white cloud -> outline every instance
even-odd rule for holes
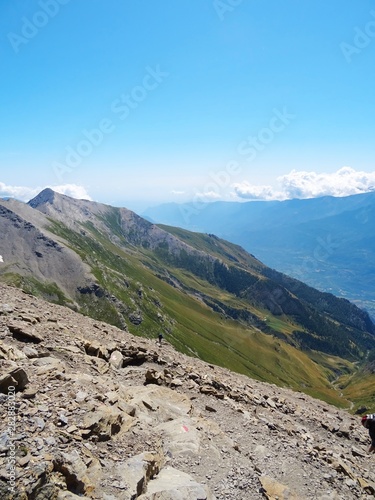
[[[339,197],[363,193],[371,191],[375,189],[375,172],[369,172],[357,171],[349,167],[344,167],[333,173],[321,173],[300,171],[300,172],[294,170],[286,175],[282,176],[278,179],[281,183],[283,191],[287,198],[312,198],[329,195]]]
[[[0,183],[0,197],[9,197],[16,198],[23,201],[27,201],[31,198],[37,195],[42,189],[36,189],[23,186],[9,186],[1,182]]]
[[[173,190],[172,189],[171,194],[176,195],[182,195],[186,193],[183,191]]]
[[[83,186],[81,186],[73,184],[65,184],[67,185],[53,186],[47,186],[58,193],[62,194],[78,199],[83,199],[92,201],[92,199]]]
[[[237,196],[247,199],[256,200],[270,200],[281,199],[283,198],[282,193],[275,192],[272,186],[264,185],[253,185],[245,181],[242,183],[234,184],[233,187]]]
[[[58,186],[54,186],[50,185],[42,187],[32,188],[24,186],[10,186],[0,182],[0,197],[8,197],[15,198],[19,200],[27,202],[34,197],[45,188],[48,187],[57,192],[74,198],[91,200],[92,199],[89,195],[84,187],[79,185],[71,184],[62,185]]]
[[[207,191],[205,192],[197,192],[195,195],[195,199],[199,199],[201,201],[205,201],[210,202],[208,201],[219,199],[222,197],[218,192],[214,191]]]
[[[244,182],[233,186],[237,195],[241,198],[256,200],[277,200],[297,198],[313,198],[331,195],[329,196],[341,197],[373,191],[375,190],[375,172],[369,172],[357,171],[350,167],[344,167],[332,173],[322,173],[292,170],[290,173],[279,177],[277,180],[280,184],[280,189],[276,190],[271,186],[257,186]]]

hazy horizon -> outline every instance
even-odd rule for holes
[[[0,133],[0,196],[14,196],[25,201],[47,186],[66,194],[139,210],[165,202],[229,200],[266,200],[350,195],[375,190],[373,96],[375,37],[375,7],[371,1],[345,5],[337,0],[330,2],[299,3],[294,0],[253,2],[242,0],[167,0],[124,3],[115,1],[83,3],[70,0],[32,0],[26,3],[18,0],[0,5],[1,59],[0,103],[3,110]]]

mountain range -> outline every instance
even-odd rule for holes
[[[375,191],[346,197],[335,197],[329,196],[311,199],[298,199],[279,201],[223,202],[193,204],[165,204],[148,209],[143,215],[150,221],[181,227],[193,231],[212,233],[242,246],[269,266],[309,284],[317,289],[347,298],[366,310],[375,318],[375,208]]]
[[[29,292],[140,336],[156,338],[161,331],[166,340],[181,352],[258,379],[293,388],[342,407],[356,407],[371,403],[373,396],[372,354],[375,350],[375,326],[368,314],[347,300],[317,290],[266,266],[239,246],[209,234],[200,234],[173,227],[156,225],[128,210],[85,200],[76,200],[46,189],[27,204],[12,199],[0,201],[0,279],[7,284],[16,285]]]

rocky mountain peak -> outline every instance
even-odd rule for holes
[[[33,208],[37,208],[41,205],[49,203],[52,204],[54,200],[56,194],[52,189],[48,188],[46,188],[38,194],[38,195],[28,202],[28,205],[32,207]]]

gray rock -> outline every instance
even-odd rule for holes
[[[34,358],[38,357],[38,352],[35,348],[25,345],[22,350],[26,357],[30,358]]]
[[[1,305],[0,303],[0,315],[5,315],[10,314],[14,311],[14,307],[11,305],[6,303],[2,303]]]
[[[328,500],[363,498],[375,494],[375,473],[367,450],[370,443],[368,431],[361,426],[359,417],[302,394],[247,378],[177,352],[166,342],[160,354],[155,346],[155,340],[137,337],[113,327],[50,304],[0,284],[0,294],[2,302],[14,304],[14,317],[24,317],[26,328],[32,328],[45,339],[42,350],[31,343],[24,344],[22,351],[26,357],[15,362],[8,359],[8,355],[20,347],[19,340],[7,333],[10,316],[0,314],[0,331],[7,347],[0,362],[1,377],[19,368],[23,369],[31,383],[15,396],[15,408],[18,414],[15,432],[10,431],[6,417],[7,393],[0,393],[0,404],[4,417],[0,422],[0,497],[6,499],[7,490],[1,488],[7,481],[6,458],[13,442],[19,452],[15,463],[19,490],[26,492],[16,500],[56,498],[66,500],[89,498],[108,500],[128,500],[132,498],[161,499],[218,498],[225,500],[237,500],[271,498],[312,498]],[[124,357],[124,367],[115,372],[108,361],[115,350]],[[29,386],[36,394],[33,400],[25,399]],[[144,384],[147,370],[156,383]]]
[[[77,451],[75,450],[69,453],[60,452],[62,453],[57,454],[54,460],[54,468],[64,476],[67,483],[68,489],[74,491],[78,494],[84,494],[86,490],[93,487],[91,482],[87,475],[87,467]]]
[[[198,457],[201,443],[200,435],[195,426],[193,421],[188,417],[180,417],[157,426],[156,429],[162,434],[165,451],[170,453],[173,457]]]
[[[42,486],[43,487],[38,488],[35,494],[35,500],[57,500],[58,498],[59,493],[59,489],[55,484],[51,483],[48,483]]]
[[[147,453],[142,453],[131,458],[124,463],[118,464],[114,472],[116,476],[121,478],[123,483],[125,483],[128,494],[127,498],[137,498],[145,491],[150,478],[158,473],[162,464],[162,458],[159,454]]]
[[[155,500],[159,499],[168,500],[214,500],[215,498],[206,486],[198,483],[188,474],[168,466],[163,468],[156,478],[150,481],[147,486],[146,492],[138,497],[139,500]]]
[[[14,338],[20,341],[24,342],[41,343],[44,339],[42,335],[36,331],[36,329],[25,325],[22,321],[8,321],[7,325]]]
[[[7,359],[12,361],[16,361],[25,359],[26,355],[15,346],[11,346],[0,342],[0,359]]]
[[[123,364],[123,356],[121,352],[116,350],[111,353],[111,355],[109,361],[110,364],[113,368],[118,369],[122,368]]]
[[[27,388],[23,391],[22,396],[23,399],[34,399],[38,391],[36,388],[30,387],[28,388]]]
[[[83,403],[88,396],[88,394],[86,392],[82,391],[78,391],[75,397],[75,400],[79,403]]]
[[[0,377],[0,392],[4,393],[8,393],[11,386],[15,387],[16,392],[21,391],[25,388],[29,381],[28,377],[24,369],[19,367],[16,367],[8,373]]]
[[[8,482],[6,482],[0,479],[0,496],[1,500],[15,500],[15,496],[14,495],[10,490]],[[26,494],[21,493],[17,500],[27,500],[27,498]]]
[[[99,407],[90,412],[86,413],[80,426],[83,429],[87,430],[86,437],[96,436],[99,441],[105,441],[110,439],[114,435],[120,432],[123,423],[125,423],[125,418],[120,411],[115,408],[104,405],[100,405]],[[126,416],[128,421],[128,423],[131,418],[132,417]]]
[[[128,317],[132,324],[137,325],[141,324],[143,320],[143,317],[140,311],[136,312],[134,312],[129,314]]]

